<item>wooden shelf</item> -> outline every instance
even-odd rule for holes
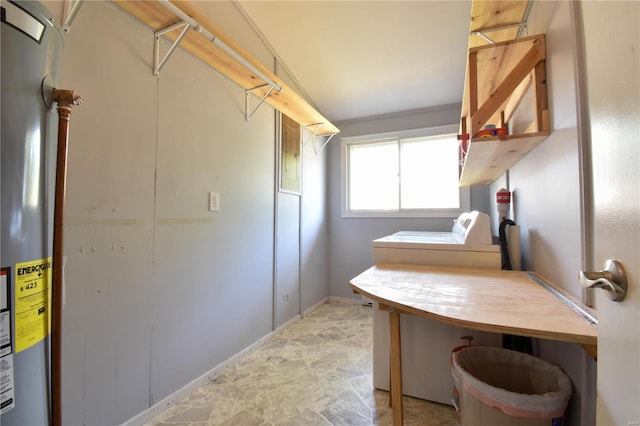
[[[505,40],[490,44],[479,45],[479,35],[471,35],[461,115],[460,134],[470,139],[461,143],[461,159],[460,186],[491,183],[496,180],[547,137],[550,133],[550,126],[547,96],[545,63],[546,59],[545,36],[541,34],[514,40]],[[474,0],[472,4],[471,32],[482,29],[507,26],[521,22],[528,2],[515,1],[489,2]],[[478,132],[489,124],[509,129],[508,137],[478,137]],[[494,41],[516,36],[518,31],[517,26],[489,33]],[[509,15],[508,21],[504,21],[505,15]]]
[[[232,40],[187,1],[175,1],[174,5],[183,11],[214,36],[228,46],[267,77],[271,79],[283,88],[282,92],[273,91],[264,101],[294,120],[302,126],[308,126],[317,125],[312,129],[318,128],[317,135],[326,135],[338,133],[338,129],[304,99],[268,69]],[[246,90],[253,89],[266,83],[247,68],[219,47],[195,30],[189,30],[179,45]],[[178,18],[161,4],[155,1],[123,0],[114,0],[115,4],[156,31],[163,29],[180,22]],[[269,86],[251,91],[259,99],[267,93]],[[168,39],[175,40],[180,34],[180,28],[165,34]]]
[[[528,9],[533,0],[529,0],[525,1],[521,0],[516,1],[494,0],[473,0],[471,10],[470,27],[469,48],[487,45],[488,41],[475,33],[481,31],[487,35],[495,42],[500,42],[517,39],[519,29],[515,24],[521,23],[526,15]]]
[[[466,186],[492,183],[518,162],[539,144],[548,137],[548,132],[517,135],[512,135],[508,139],[502,140],[496,137],[474,139],[469,145],[459,181],[459,186]]]

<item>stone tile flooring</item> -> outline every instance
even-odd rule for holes
[[[326,303],[290,326],[272,336],[258,349],[237,363],[226,368],[223,374],[193,392],[177,404],[168,408],[147,424],[147,426],[183,425],[270,426],[392,425],[392,412],[388,405],[388,392],[374,389],[372,385],[372,308],[355,304],[341,303]],[[404,396],[404,425],[455,425],[454,411],[452,407]]]

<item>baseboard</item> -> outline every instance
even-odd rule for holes
[[[275,330],[261,338],[253,344],[243,350],[210,370],[170,395],[154,404],[154,405],[123,423],[123,426],[134,426],[146,423],[171,406],[179,402],[199,387],[221,375],[230,364],[236,363],[259,348],[264,342],[274,335],[279,333],[315,310],[325,303],[329,302],[350,303],[359,303],[358,299],[327,297],[309,308],[301,315],[297,315]]]
[[[281,332],[285,329],[287,328],[301,319],[303,317],[299,314],[298,314],[282,325],[275,329],[273,333],[271,334],[277,334]]]
[[[330,299],[329,297],[325,297],[325,298],[318,302],[307,309],[302,313],[302,317],[308,315],[317,309],[322,305],[330,301]]]
[[[123,426],[135,426],[143,424],[152,419],[171,406],[179,402],[199,387],[214,379],[223,373],[226,367],[239,361],[256,350],[268,339],[276,333],[275,331],[266,335],[240,352],[210,370],[170,395],[154,404],[154,405],[123,423]]]
[[[361,304],[361,299],[359,298],[355,298],[339,297],[331,296],[328,298],[330,302],[334,302],[352,304]]]

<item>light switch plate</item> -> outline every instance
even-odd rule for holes
[[[209,211],[213,211],[212,212],[221,210],[220,209],[220,194],[216,192],[209,192]]]

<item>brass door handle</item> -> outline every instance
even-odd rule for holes
[[[604,269],[598,272],[588,272],[580,271],[579,278],[581,284],[583,288],[601,288],[606,291],[608,296],[611,300],[619,302],[623,300],[627,291],[627,279],[625,270],[622,264],[618,260],[608,259],[604,265]]]

